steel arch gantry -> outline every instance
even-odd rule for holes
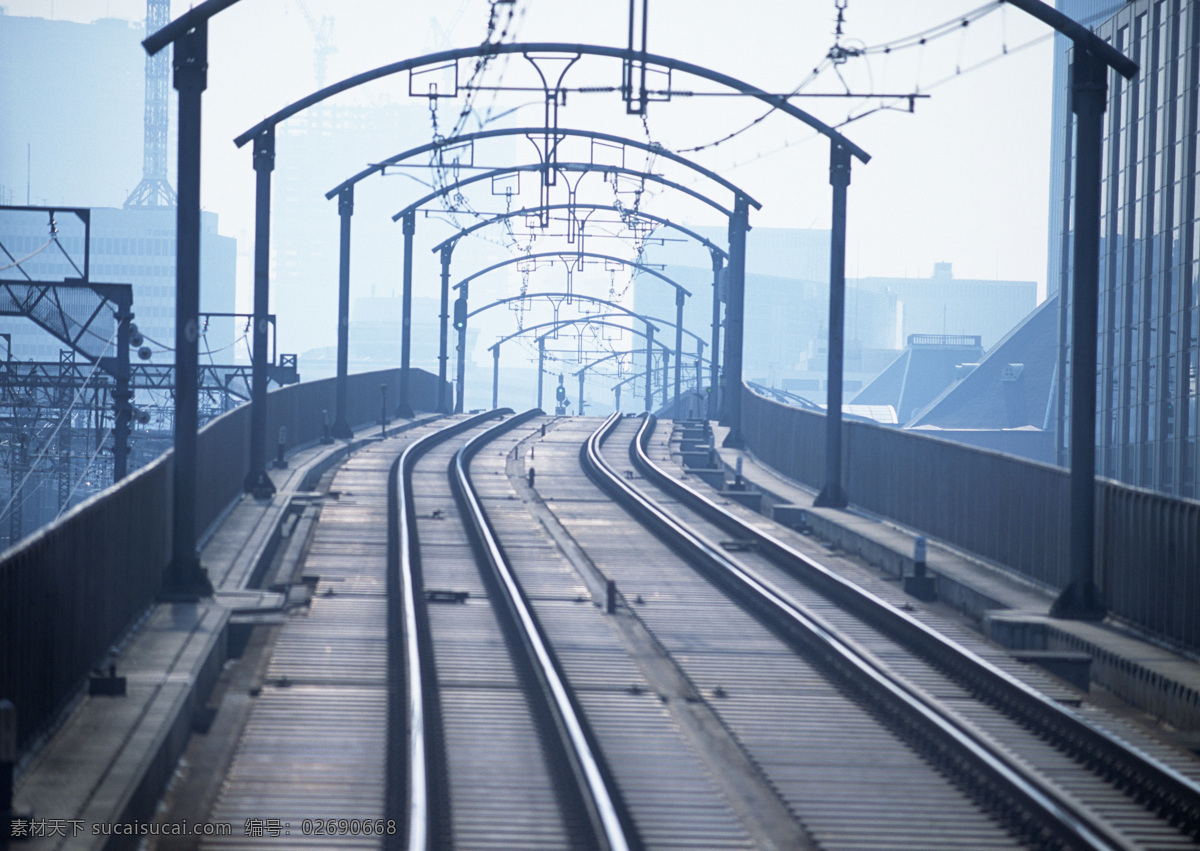
[[[548,173],[552,171],[588,173],[598,172],[607,175],[628,174],[650,179],[702,202],[726,215],[731,223],[730,233],[741,232],[743,251],[739,256],[744,263],[744,232],[748,227],[745,223],[750,201],[742,194],[735,195],[734,209],[730,210],[702,194],[667,179],[615,166],[598,166],[587,163],[558,163],[552,166],[541,163],[533,165],[505,167],[456,181],[422,197],[395,214],[393,220],[402,220],[405,239],[405,272],[402,301],[402,311],[410,324],[411,282],[411,267],[410,254],[417,210],[433,200],[472,184],[506,175],[523,172]],[[441,252],[443,282],[441,320],[444,328],[448,312],[448,293],[446,289],[453,249],[464,234],[460,232],[457,236],[442,242],[434,249]],[[740,346],[740,335],[735,338],[728,338],[730,352],[726,355],[729,360],[734,345]],[[406,398],[403,376],[407,373],[406,361],[402,360],[402,398]],[[445,363],[446,351],[443,342],[439,356],[440,362]],[[461,411],[461,390],[455,408]],[[740,350],[736,355],[740,370]],[[407,343],[403,343],[402,352],[407,350]],[[409,337],[405,324],[405,341]],[[574,197],[575,188],[569,192]]]
[[[836,130],[793,104],[784,96],[772,94],[736,78],[699,65],[644,51],[575,43],[535,42],[528,43],[492,44],[437,52],[377,67],[324,88],[290,104],[247,130],[234,141],[239,146],[273,130],[278,123],[332,96],[371,81],[432,66],[456,67],[459,60],[485,56],[522,55],[537,69],[546,92],[546,124],[557,123],[557,109],[566,73],[582,56],[610,58],[664,69],[666,73],[679,72],[703,79],[770,105],[773,109],[810,127],[830,140],[830,180],[834,190],[833,221],[831,236],[830,356],[829,363],[831,397],[829,407],[826,454],[831,470],[836,463],[837,472],[817,499],[825,504],[845,505],[846,497],[841,485],[841,361],[844,331],[845,199],[852,157],[868,163],[870,155]],[[744,319],[744,270],[731,262],[727,282],[727,343],[726,372],[730,386],[723,419],[730,429],[726,444],[741,445],[741,353]],[[548,86],[537,59],[556,55],[570,60],[553,86]],[[744,212],[731,218],[731,243],[742,243],[737,260],[744,261],[744,235],[748,225]],[[437,96],[457,95],[457,81],[454,92],[439,92]]]
[[[449,271],[454,249],[461,238],[486,226],[518,216],[564,209],[609,210],[671,227],[698,241],[709,249],[716,270],[724,263],[726,252],[706,238],[665,218],[623,208],[615,205],[568,203],[527,207],[496,216],[468,227],[434,247],[433,251],[441,256],[441,290],[438,404],[439,411],[447,412],[448,404],[444,397],[448,358],[447,323],[449,316]],[[355,182],[345,181],[340,187],[325,194],[327,198],[337,197],[340,222],[337,410],[344,413],[348,355],[349,268],[351,224]],[[448,185],[400,211],[392,220],[402,219],[403,229],[401,381],[397,416],[412,416],[408,403],[408,373],[411,323],[412,251],[417,209],[424,203],[481,179],[477,176]],[[343,414],[335,417],[334,436],[349,437],[350,429]],[[487,176],[519,170],[539,170],[539,166],[491,170]],[[719,325],[714,325],[714,352],[718,344]],[[461,392],[457,395],[456,410],[462,410]],[[714,270],[714,304],[717,298],[716,273]],[[607,167],[597,167],[588,171],[612,171]],[[723,211],[722,207],[709,199],[705,201]],[[668,181],[664,184],[673,188],[679,185]],[[360,174],[364,176],[374,172],[368,170]],[[687,190],[688,194],[699,195],[693,191]]]
[[[611,255],[592,252],[562,250],[516,256],[492,265],[469,275],[452,288],[461,293],[455,304],[456,327],[458,331],[458,378],[455,410],[461,412],[463,408],[465,369],[464,351],[467,319],[479,311],[467,312],[466,308],[470,282],[495,270],[516,264],[546,258],[561,259],[570,268],[569,258],[586,258],[616,263],[645,272],[661,280],[675,289],[676,317],[674,323],[664,322],[676,328],[676,367],[675,386],[678,394],[681,380],[679,360],[682,354],[683,314],[685,299],[691,295],[690,291],[651,266]],[[447,331],[444,316],[442,322],[442,337],[444,341]],[[443,274],[443,285],[448,281],[448,274]],[[569,291],[564,297],[579,297]],[[447,258],[443,255],[444,265]]]
[[[622,357],[636,355],[638,350],[631,350],[624,352],[614,352],[585,365],[571,375],[578,377],[579,387],[579,414],[583,414],[584,381],[587,371],[611,360]],[[709,360],[703,356],[703,351],[699,349],[694,357],[696,372],[696,378],[697,388],[702,384],[702,366]],[[682,395],[677,392],[674,397],[676,412]]]
[[[659,345],[663,359],[662,389],[665,405],[668,385],[669,364],[671,351],[666,345],[654,339],[654,335],[658,329],[643,316],[642,320],[646,326],[645,338],[646,342],[645,354],[647,363],[645,393],[645,403],[647,412],[653,407],[653,391],[651,379],[653,372],[653,348],[655,344]],[[588,323],[589,317],[581,317],[565,321],[537,337],[539,352],[539,407],[540,407],[542,384],[542,362],[545,339],[552,334],[557,335],[560,328],[571,324]]]
[[[325,194],[327,198],[332,198],[343,190],[376,173],[383,174],[390,167],[397,167],[406,161],[422,154],[435,152],[440,159],[446,150],[452,151],[485,139],[521,136],[527,137],[541,155],[543,164],[552,168],[556,166],[558,145],[566,138],[584,138],[629,147],[662,157],[699,173],[733,193],[745,195],[757,210],[762,205],[742,189],[725,178],[693,161],[659,145],[603,132],[559,127],[522,127],[495,129],[440,139],[412,148],[369,166]],[[542,147],[538,148],[534,138],[541,136]]]
[[[738,186],[694,161],[656,145],[608,133],[555,127],[526,127],[497,129],[436,140],[407,150],[362,170],[326,193],[326,199],[338,198],[342,222],[339,302],[346,301],[346,308],[339,312],[339,381],[345,384],[342,349],[347,348],[348,324],[349,226],[346,221],[352,216],[354,186],[373,174],[384,174],[387,167],[395,167],[421,154],[433,152],[440,158],[445,150],[458,150],[479,140],[524,135],[538,148],[534,138],[540,136],[543,142],[540,150],[543,182],[554,183],[558,146],[564,138],[584,138],[641,150],[668,159],[709,179],[738,196],[745,196],[749,204],[757,209],[762,205]],[[707,247],[712,257],[726,258],[725,250],[691,230],[660,217],[616,206],[573,202],[565,204],[542,204],[502,214],[468,227],[434,247],[433,252],[441,254],[442,272],[441,335],[439,357],[438,409],[444,412],[449,408],[444,397],[448,356],[446,333],[449,308],[447,286],[450,257],[459,240],[481,228],[509,218],[537,213],[544,227],[553,210],[607,210],[672,227]],[[404,220],[406,278],[402,290],[402,319],[401,396],[398,413],[407,414],[408,331],[411,327],[411,243],[415,228],[415,217],[406,210],[394,216]],[[346,424],[336,429],[344,435],[350,427]],[[575,241],[568,227],[568,244]],[[604,164],[591,163],[600,170]],[[461,397],[455,406],[461,410]],[[714,277],[714,300],[716,296],[716,282]],[[719,341],[714,340],[714,353]]]
[[[579,293],[553,292],[538,292],[498,299],[485,306],[463,314],[464,319],[498,306],[527,299],[544,298],[578,299],[604,305],[614,309],[625,315],[642,320],[650,328],[657,332],[653,322],[674,328],[676,332],[675,350],[675,398],[679,398],[681,373],[680,364],[683,356],[682,347],[682,335],[686,333],[697,341],[697,357],[703,360],[703,351],[706,341],[698,335],[683,328],[680,315],[675,323],[662,319],[633,311],[611,301]],[[461,389],[464,374],[465,336],[466,322],[459,328],[460,336],[458,370],[459,391],[456,411],[461,413],[463,406],[463,394]],[[664,404],[668,383],[664,378]],[[493,407],[495,407],[495,386],[493,387]],[[663,349],[667,349],[666,344],[656,341]],[[499,354],[494,351],[494,363]],[[575,320],[563,320],[569,322]],[[494,374],[494,386],[496,378]]]
[[[542,376],[544,364],[544,347],[546,337],[564,327],[577,324],[592,324],[616,328],[644,338],[647,342],[645,350],[649,359],[652,355],[654,345],[658,345],[665,355],[669,357],[670,350],[666,345],[654,339],[654,334],[659,328],[640,316],[634,315],[645,323],[647,327],[645,332],[618,323],[612,320],[626,317],[620,314],[599,314],[601,315],[579,317],[563,320],[552,320],[523,328],[500,339],[488,348],[493,354],[493,407],[496,407],[498,394],[499,350],[501,346],[506,342],[529,333],[548,328],[549,330],[537,337],[539,356],[538,387],[537,403],[540,408],[542,396]],[[647,391],[647,409],[651,403],[649,391]]]
[[[458,233],[435,246],[432,251],[441,255],[442,271],[442,302],[441,319],[443,334],[441,353],[441,363],[445,365],[446,355],[445,326],[447,320],[450,265],[454,248],[461,239],[485,227],[502,222],[511,218],[560,209],[569,210],[581,209],[618,211],[673,229],[695,240],[709,250],[713,272],[713,301],[711,382],[715,390],[718,379],[721,322],[720,317],[719,277],[728,257],[724,249],[697,233],[666,218],[652,215],[640,210],[635,211],[623,210],[613,205],[576,203],[548,205],[541,207],[526,207],[498,215],[463,229]],[[677,287],[677,315],[680,309],[678,285],[664,276],[648,268],[647,270]],[[715,408],[710,413],[710,418],[716,418]],[[588,254],[588,252],[574,251],[573,254]],[[715,398],[710,397],[710,404],[715,404]],[[511,262],[518,262],[521,258],[514,258]]]
[[[507,175],[528,172],[547,174],[553,172],[576,173],[599,173],[607,175],[627,174],[654,181],[704,203],[735,221],[740,210],[743,222],[750,203],[743,194],[736,194],[734,210],[730,210],[705,195],[662,177],[621,167],[586,163],[557,163],[552,166],[540,163],[494,169],[482,174],[460,179],[431,192],[397,212],[392,218],[403,222],[404,244],[404,277],[402,291],[403,330],[401,376],[401,402],[406,405],[407,395],[406,388],[408,339],[411,322],[411,249],[415,226],[416,213],[421,207],[435,199],[460,190],[466,186]],[[453,249],[463,232],[434,248],[441,252],[442,268],[442,300],[441,321],[444,327],[449,307],[447,285]],[[348,255],[348,225],[343,224],[343,251]],[[439,363],[445,363],[446,345],[443,341],[439,355]],[[455,410],[461,410],[462,399],[460,391]],[[340,290],[348,295],[348,282]],[[578,185],[568,193],[573,197]],[[348,268],[348,256],[342,264]],[[402,407],[399,415],[408,415]]]
[[[557,126],[559,98],[567,92],[562,81],[582,56],[618,59],[628,68],[637,62],[644,70],[650,66],[694,76],[768,104],[777,112],[802,122],[830,140],[830,179],[834,190],[830,282],[830,393],[826,454],[830,469],[838,470],[817,498],[822,504],[845,505],[846,499],[840,477],[841,378],[844,325],[845,199],[853,156],[865,163],[871,158],[864,150],[825,123],[790,103],[788,97],[774,94],[712,69],[641,50],[574,43],[544,42],[492,44],[442,51],[377,67],[321,89],[277,111],[234,139],[239,148],[253,139],[256,149],[268,140],[273,153],[274,126],[288,118],[332,96],[371,81],[432,66],[455,67],[455,84],[453,92],[430,91],[429,97],[458,95],[457,72],[459,60],[520,54],[538,70],[546,96],[546,125]],[[726,445],[741,445],[741,374],[744,315],[744,260],[747,207],[744,197],[730,218],[730,262],[726,282],[726,374],[730,385],[723,408],[723,422],[730,427]],[[203,60],[204,27],[206,19],[237,0],[208,0],[145,42],[152,53],[188,32],[196,31]],[[568,60],[554,84],[549,85],[537,61],[555,57]],[[256,273],[255,314],[265,314],[267,281]],[[252,435],[251,476],[259,463]],[[626,98],[632,97],[628,73],[621,89]],[[257,244],[257,235],[267,228],[256,228],[256,271],[258,251],[268,251]],[[194,171],[198,178],[199,145],[197,139]],[[199,100],[197,92],[194,112],[198,129]],[[262,193],[255,214],[263,214]],[[198,237],[198,221],[188,226]]]

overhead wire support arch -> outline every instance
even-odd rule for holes
[[[687,333],[699,340],[702,347],[705,343],[700,337],[683,328],[683,313],[685,301],[692,293],[665,274],[645,264],[610,255],[576,250],[562,250],[515,256],[480,270],[463,279],[452,288],[461,293],[455,305],[456,327],[459,337],[458,400],[455,410],[462,409],[465,377],[465,362],[464,357],[466,326],[466,320],[480,311],[467,312],[466,300],[470,282],[492,271],[515,264],[546,258],[552,258],[566,262],[571,259],[587,257],[620,264],[646,273],[665,282],[675,289],[676,316],[674,323],[664,322],[675,328],[675,348],[676,356],[675,383],[676,396],[680,394],[682,378],[682,336]],[[568,300],[573,297],[589,298],[570,291],[563,294]],[[442,312],[442,339],[446,334],[445,324],[447,311]],[[446,274],[443,278],[443,288],[449,282]],[[526,296],[517,296],[506,301],[515,301]],[[443,301],[448,301],[448,293],[444,290]],[[714,299],[718,296],[714,289]]]
[[[699,65],[645,51],[576,43],[542,42],[489,43],[483,45],[442,51],[381,66],[325,87],[287,106],[253,126],[234,140],[239,147],[263,134],[272,132],[275,126],[290,117],[332,96],[369,82],[403,72],[437,65],[454,66],[456,73],[459,59],[520,55],[533,65],[545,84],[546,78],[536,61],[557,55],[570,61],[560,74],[553,91],[547,86],[547,108],[546,125],[556,125],[559,94],[567,71],[585,56],[620,59],[628,66],[637,62],[643,69],[653,66],[707,80],[768,104],[773,110],[802,122],[830,140],[832,158],[845,157],[845,170],[848,176],[850,158],[856,158],[865,163],[871,159],[869,154],[835,129],[781,97],[733,77]],[[731,326],[726,336],[728,351],[725,360],[731,366],[729,379],[732,392],[725,394],[728,409],[723,412],[722,421],[731,427],[726,443],[733,446],[742,444],[740,402],[742,327],[744,304],[742,289],[744,283],[743,252],[738,250],[738,262],[729,264],[727,320]],[[741,214],[730,217],[742,242],[747,229],[745,199],[739,196],[734,206]],[[831,292],[845,286],[831,277]],[[832,253],[845,252],[843,244],[833,246]]]
[[[723,264],[726,251],[699,234],[662,217],[654,216],[638,210],[628,210],[615,204],[582,204],[573,202],[565,204],[546,204],[508,212],[460,229],[458,233],[436,245],[432,250],[441,256],[441,300],[439,360],[439,411],[447,411],[448,405],[442,395],[449,360],[447,322],[449,318],[450,267],[454,250],[459,240],[483,227],[523,215],[528,216],[538,212],[546,214],[553,210],[610,210],[627,213],[631,217],[671,227],[692,238],[709,249],[710,256],[721,258]],[[403,211],[405,256],[410,256],[415,224],[415,204]],[[458,385],[454,407],[454,411],[462,411],[464,404],[465,362],[460,350],[459,357]],[[349,255],[349,233],[343,226],[341,254],[346,259]],[[411,266],[406,260],[404,275],[405,292],[411,287]],[[339,198],[353,197],[353,184],[339,192]],[[408,370],[402,359],[401,404],[405,398],[403,377]],[[459,350],[465,346],[465,327],[459,329]],[[735,205],[748,203],[740,196],[736,196]],[[345,323],[339,323],[339,334],[346,334]],[[447,192],[453,190],[458,183],[443,188]],[[464,285],[460,290],[465,299],[467,289]],[[340,288],[348,293],[348,281]],[[404,321],[404,327],[410,327],[410,318]],[[410,317],[408,309],[404,308],[404,317]],[[681,297],[677,289],[677,306]],[[615,262],[628,263],[614,257]],[[345,379],[339,371],[339,380]],[[520,256],[511,262],[520,261]],[[577,248],[574,253],[581,253]]]
[[[397,221],[438,198],[473,184],[509,175],[532,172],[536,173],[565,172],[585,174],[624,175],[649,180],[680,192],[711,207],[728,218],[733,215],[733,211],[699,192],[676,182],[655,174],[619,166],[572,162],[550,164],[542,163],[503,167],[494,169],[455,181],[431,192],[411,203],[393,215],[392,220]]]
[[[444,138],[412,148],[367,167],[327,192],[324,197],[331,200],[343,189],[377,173],[384,173],[388,167],[395,167],[421,154],[453,149],[482,140],[515,136],[525,136],[537,147],[534,137],[541,136],[544,146],[538,150],[545,164],[552,165],[557,162],[557,148],[564,138],[586,138],[633,148],[663,157],[700,174],[733,193],[743,195],[755,209],[761,209],[761,203],[740,187],[713,171],[663,146],[609,133],[560,127],[521,127],[494,129]],[[433,167],[426,163],[422,167]]]
[[[442,63],[454,62],[466,58],[518,54],[529,58],[531,54],[558,54],[605,57],[649,64],[703,78],[769,104],[784,114],[799,120],[848,150],[864,164],[871,159],[867,152],[821,120],[788,102],[787,98],[766,91],[728,75],[688,62],[648,52],[596,45],[552,42],[519,42],[506,44],[493,44],[442,51],[389,64],[358,74],[326,87],[296,101],[259,122],[234,139],[239,148],[255,137],[300,112],[332,96],[369,82],[399,73]],[[232,0],[209,0],[209,3],[228,3]]]
[[[725,249],[698,233],[663,217],[654,215],[641,210],[631,210],[611,204],[599,204],[574,202],[568,203],[528,206],[497,215],[464,228],[457,233],[434,246],[430,251],[437,253],[455,244],[463,238],[492,225],[500,223],[508,219],[520,217],[530,217],[537,214],[559,210],[608,210],[626,213],[631,216],[671,228],[698,242],[711,252],[715,252],[724,259],[729,254]]]
[[[664,357],[669,357],[670,349],[663,343],[655,339],[654,335],[658,328],[645,317],[635,314],[634,318],[640,319],[647,326],[644,332],[611,320],[628,318],[621,314],[600,314],[593,316],[584,316],[560,320],[556,319],[526,327],[503,337],[487,348],[493,353],[493,402],[495,403],[497,395],[499,364],[499,352],[501,345],[515,338],[546,328],[551,329],[537,336],[539,366],[538,373],[537,406],[541,407],[542,400],[545,350],[545,338],[564,327],[581,324],[607,326],[642,337],[647,341],[646,354],[649,361],[654,346],[658,345]],[[650,405],[650,387],[648,383],[646,395],[647,409]]]
[[[549,251],[518,255],[493,264],[461,279],[452,289],[456,290],[485,275],[502,268],[524,262],[535,261],[548,258],[561,259],[565,261],[577,259],[585,259],[616,263],[656,277],[686,296],[692,296],[691,292],[668,276],[649,265],[611,255],[594,252],[564,249],[560,251]]]

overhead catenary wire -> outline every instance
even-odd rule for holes
[[[931,28],[896,40],[872,46],[854,49],[846,55],[851,56],[878,54],[888,54],[913,47],[923,46],[931,42],[959,31],[964,27],[1006,5],[1004,0],[994,0],[981,7]],[[772,106],[744,126],[713,141],[696,146],[678,149],[676,153],[687,153],[698,152],[723,145],[760,124],[777,111],[778,106]],[[780,96],[782,100],[799,95],[824,73],[842,63],[831,57],[836,54],[831,50],[823,60],[814,67],[811,73],[786,95]]]
[[[41,450],[35,458],[29,462],[29,467],[21,481],[16,487],[12,488],[8,501],[0,511],[0,520],[6,517],[11,510],[16,497],[22,490],[37,466],[49,450],[55,437],[69,418],[82,397],[83,393],[98,369],[100,362],[98,357],[84,381],[76,392],[69,406],[60,419],[52,432],[43,444]],[[116,329],[108,342],[110,346],[117,335]]]
[[[94,452],[89,456],[82,472],[70,490],[65,501],[56,514],[55,519],[58,519],[70,507],[71,499],[82,485],[87,476],[91,471],[92,466],[104,447],[104,443],[112,433],[114,427],[109,427],[101,437]]]
[[[19,269],[29,280],[28,274],[24,270],[20,268],[22,264],[37,256],[57,241],[56,239],[50,239],[33,252],[18,260],[5,248],[1,244],[0,247],[12,262],[4,266],[0,266],[0,273],[15,268]]]

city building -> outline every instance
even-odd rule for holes
[[[90,209],[89,281],[132,286],[134,319],[142,339],[133,363],[170,368],[174,362],[176,212],[171,188],[169,62],[165,53],[149,62],[139,43],[146,33],[143,23],[107,18],[88,24],[0,12],[0,206],[55,206],[54,224],[46,211],[0,210],[1,280],[57,282],[84,275],[84,227],[76,215],[60,208]],[[38,369],[59,377],[57,402],[32,410],[29,378],[5,385],[7,405],[0,417],[0,463],[7,473],[0,520],[9,544],[111,481],[111,398],[93,385],[89,394],[62,374],[80,374],[72,348],[23,316],[5,316],[0,323],[13,376]],[[201,311],[231,315],[235,309],[237,242],[219,233],[216,213],[204,212],[201,221]],[[143,385],[132,400],[140,415],[130,442],[130,467],[137,468],[169,446],[171,436],[170,397],[168,389],[148,390]],[[200,327],[201,364],[230,364],[247,357],[245,323],[228,316],[207,318]],[[149,0],[148,14],[163,22],[170,12],[166,0]]]
[[[1138,0],[1125,4],[1095,31],[1136,62],[1141,70],[1132,81],[1110,72],[1105,127],[1100,261],[1097,426],[1097,475],[1179,496],[1197,497],[1196,431],[1200,412],[1200,395],[1197,391],[1197,348],[1200,337],[1200,291],[1195,281],[1198,263],[1196,191],[1197,178],[1197,94],[1200,89],[1200,5],[1189,0]],[[1065,229],[1057,235],[1058,254],[1064,258],[1056,286],[1068,295],[1061,302],[1058,404],[1057,461],[1065,465],[1069,454],[1070,294],[1070,231]],[[1069,180],[1062,180],[1059,221],[1068,221]],[[1072,153],[1069,147],[1062,153],[1062,175],[1072,174]],[[1071,131],[1071,116],[1062,114],[1064,133]]]
[[[1053,74],[1052,78],[1050,192],[1047,287],[1047,297],[1060,291],[1063,271],[1070,258],[1063,253],[1070,250],[1061,242],[1064,225],[1063,213],[1069,200],[1069,183],[1065,182],[1073,144],[1073,128],[1070,122],[1069,87],[1069,66],[1071,43],[1066,36],[1055,32]],[[1090,28],[1104,22],[1125,4],[1128,0],[1057,0],[1053,4],[1060,12]]]
[[[827,384],[829,231],[756,228],[747,234],[743,374],[746,380],[796,393],[824,405]],[[950,263],[936,263],[930,278],[871,277],[847,280],[843,388],[847,401],[900,355],[912,335],[966,335],[980,338],[985,349],[995,344],[1036,306],[1036,282],[955,279]],[[711,334],[712,267],[702,247],[677,240],[660,243],[650,241],[642,254],[642,262],[662,267],[662,272],[694,293],[685,303],[684,326],[710,340]],[[674,321],[674,290],[645,273],[634,278],[634,310]],[[697,227],[693,230],[721,246],[727,239],[722,228]]]

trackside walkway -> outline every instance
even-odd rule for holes
[[[242,613],[283,610],[288,590],[248,590],[250,582],[269,588],[272,577],[261,576],[284,542],[284,561],[298,559],[308,526],[300,526],[313,500],[312,488],[328,469],[365,444],[378,439],[378,427],[364,426],[356,439],[300,449],[287,457],[288,468],[268,471],[278,491],[270,501],[243,495],[202,543],[201,560],[217,593],[197,603],[155,604],[110,660],[127,683],[125,696],[82,696],[58,730],[21,770],[15,782],[14,809],[23,820],[14,823],[14,850],[135,848],[155,815],[155,809],[196,724],[202,727],[208,714],[205,702],[224,666],[230,621]],[[417,420],[397,420],[388,431],[389,435],[437,418],[425,415]],[[222,828],[208,823],[171,826],[202,834]],[[286,541],[282,532],[288,519],[296,520]],[[232,832],[240,836],[244,827],[233,824]]]
[[[1154,643],[1114,620],[1092,623],[1051,618],[1048,613],[1054,598],[1053,591],[935,540],[929,540],[926,560],[928,572],[933,576],[939,599],[973,618],[990,637],[1032,661],[1069,667],[1081,660],[1085,676],[1090,658],[1090,680],[1181,731],[1195,731],[1191,746],[1200,752],[1200,661]],[[914,543],[919,533],[854,508],[843,510],[811,507],[817,491],[788,478],[757,460],[751,452],[721,447],[727,428],[714,428],[716,451],[728,482],[732,482],[740,459],[743,480],[762,494],[763,514],[787,515],[790,524],[798,511],[775,511],[776,506],[804,507],[809,528],[819,537],[844,550],[860,556],[894,577],[913,575]]]

